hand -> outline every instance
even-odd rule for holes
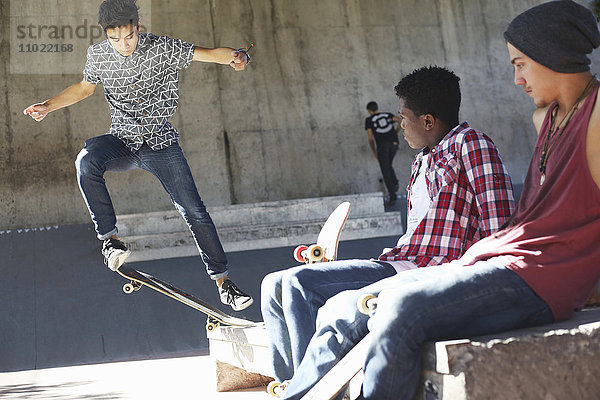
[[[34,120],[38,122],[45,118],[46,116],[50,111],[49,107],[43,103],[38,103],[30,106],[26,108],[23,112],[24,115],[27,115],[31,116]]]
[[[244,71],[248,62],[248,57],[246,53],[238,50],[232,53],[233,57],[233,59],[230,63],[229,65],[237,71]]]

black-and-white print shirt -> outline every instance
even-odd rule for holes
[[[123,56],[106,40],[88,47],[86,64],[84,70],[84,79],[91,84],[103,84],[105,97],[110,107],[111,115],[111,125],[109,133],[123,140],[130,149],[137,150],[146,142],[154,151],[165,148],[178,141],[178,133],[168,120],[175,113],[178,103],[178,70],[189,66],[193,57],[194,45],[180,40],[148,33],[140,33],[136,50],[128,57]]]

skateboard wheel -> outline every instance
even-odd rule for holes
[[[211,332],[215,330],[220,326],[220,322],[217,320],[210,317],[208,317],[207,320],[206,324],[206,328],[207,332]]]
[[[313,263],[320,262],[323,260],[324,256],[324,252],[322,247],[318,245],[315,244],[308,247],[307,251],[308,261],[309,263]]]
[[[275,391],[281,384],[281,383],[276,381],[272,381],[268,384],[267,389],[267,391],[270,395],[275,397],[279,397],[277,393]]]
[[[218,326],[218,323],[210,323],[210,322],[206,324],[206,330],[209,332],[215,331]]]
[[[376,301],[377,297],[372,294],[364,294],[359,297],[357,303],[357,307],[360,312],[367,315],[371,316],[375,312],[377,305]]]
[[[293,253],[294,258],[297,262],[301,263],[305,263],[306,262],[305,258],[303,254],[308,248],[306,245],[300,245],[295,248],[295,249]]]
[[[135,290],[137,290],[132,283],[128,283],[123,285],[123,290],[126,294],[130,294],[131,293]]]

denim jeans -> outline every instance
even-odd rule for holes
[[[389,264],[372,260],[344,260],[339,261],[298,266],[269,274],[263,279],[261,289],[261,311],[266,325],[274,377],[280,382],[291,378],[302,359],[310,339],[315,332],[317,311],[331,297],[343,291],[362,287],[395,274],[395,270]]]
[[[104,173],[108,171],[119,172],[135,169],[143,169],[155,175],[168,193],[173,203],[188,225],[210,277],[215,280],[227,275],[227,260],[214,225],[199,195],[187,161],[180,147],[177,143],[156,152],[145,144],[138,151],[132,151],[118,138],[110,134],[106,134],[89,139],[77,157],[76,164],[78,181],[81,192],[89,211],[99,239],[103,240],[117,233],[115,211],[104,180]]]
[[[412,399],[418,385],[421,369],[421,349],[425,342],[462,338],[496,333],[502,331],[550,323],[554,320],[549,308],[518,275],[508,269],[496,258],[465,267],[455,263],[400,272],[395,276],[359,290],[343,292],[329,300],[318,312],[316,333],[311,340],[303,360],[286,391],[284,399],[299,399],[361,339],[370,331],[372,338],[364,366],[364,379],[362,395],[364,399]],[[359,296],[364,293],[379,294],[377,310],[371,318],[357,311],[356,302]]]

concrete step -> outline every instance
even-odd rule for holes
[[[321,228],[329,214],[343,201],[349,201],[351,205],[350,213],[340,240],[349,240],[388,236],[399,236],[403,233],[401,212],[385,212],[381,193],[361,194],[303,199],[214,207],[208,209],[217,229],[225,252],[291,246],[314,243]],[[170,211],[118,216],[118,223],[120,234],[133,252],[129,262],[198,255],[198,251],[189,230],[178,212]]]
[[[316,221],[323,220],[343,201],[351,201],[351,214],[357,216],[378,215],[384,212],[382,193],[372,193],[290,200],[208,207],[208,211],[217,229],[228,227],[236,227],[283,223],[293,221]],[[180,214],[175,210],[124,215],[117,216],[120,236],[138,236],[152,234],[180,232],[188,229]]]

